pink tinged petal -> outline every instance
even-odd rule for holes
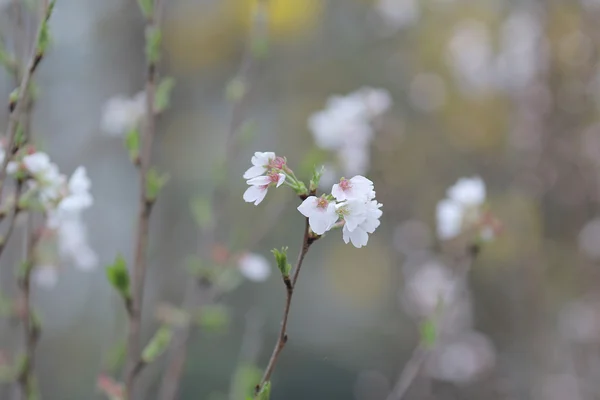
[[[258,186],[251,186],[244,192],[243,197],[244,201],[248,202],[252,202],[256,205],[260,204],[265,197],[267,192],[267,188],[263,188]]]
[[[316,210],[317,201],[318,201],[317,197],[313,196],[310,196],[304,200],[297,208],[300,213],[306,217],[310,217]]]
[[[250,168],[244,173],[243,178],[245,179],[249,179],[257,177],[261,175],[266,172],[266,168],[262,166],[258,165],[254,165],[254,166]]]
[[[267,185],[271,183],[271,180],[269,176],[258,176],[247,181],[247,184],[255,186],[263,186]]]
[[[359,175],[357,175],[350,179],[351,184],[356,185],[362,185],[373,186],[373,182],[363,176]]]
[[[334,184],[331,191],[332,195],[339,201],[343,201],[346,200],[346,195],[344,191],[340,186],[339,184]]]
[[[285,181],[286,177],[285,174],[281,173],[277,175],[279,175],[279,178],[276,187],[280,187]]]
[[[321,235],[330,230],[332,226],[337,220],[337,216],[335,213],[335,207],[329,207],[328,205],[327,209],[317,208],[315,213],[312,214],[309,218],[309,224],[314,233]]]

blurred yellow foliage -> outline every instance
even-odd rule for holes
[[[257,0],[224,0],[210,6],[196,3],[183,5],[173,10],[165,24],[165,43],[173,68],[180,72],[194,72],[201,68],[214,65],[226,61],[237,53],[241,54],[247,40],[253,20]],[[294,38],[311,30],[317,21],[322,8],[322,2],[318,0],[291,1],[287,0],[268,0],[270,42]]]

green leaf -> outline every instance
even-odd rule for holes
[[[162,32],[159,27],[155,26],[149,26],[146,31],[146,56],[149,63],[155,64],[161,59],[161,54]]]
[[[240,363],[237,368],[233,379],[233,397],[237,399],[248,398],[252,399],[255,391],[255,384],[260,381],[263,371],[255,365],[246,363]]]
[[[118,255],[114,263],[106,268],[107,279],[116,290],[127,300],[130,296],[130,280],[129,273],[127,269],[127,265],[125,260],[122,255]]]
[[[212,331],[222,331],[229,325],[230,321],[230,312],[228,308],[223,305],[215,304],[211,305],[206,305],[202,307],[199,313],[197,321],[200,326],[207,330]]]
[[[156,113],[159,113],[167,109],[170,105],[171,94],[173,89],[175,85],[175,79],[171,77],[164,77],[160,82],[157,87],[155,94],[155,103],[154,105]]]
[[[320,180],[326,169],[322,166],[318,168],[315,166],[313,169],[312,177],[311,178],[309,188],[310,192],[313,193],[317,191],[320,181]]]
[[[287,253],[288,247],[282,247],[281,250],[273,249],[272,252],[275,258],[278,267],[281,273],[284,278],[288,278],[292,267],[287,261]]]
[[[158,329],[153,337],[143,350],[141,358],[144,362],[148,364],[152,362],[165,351],[169,344],[172,338],[173,334],[172,329],[168,326],[163,326]]]
[[[192,200],[191,205],[191,210],[193,215],[196,222],[200,228],[206,228],[211,226],[213,219],[213,214],[212,205],[206,197],[198,196]]]
[[[259,392],[256,397],[256,400],[268,400],[270,399],[271,387],[271,382],[267,381]]]
[[[126,341],[121,341],[113,346],[107,353],[103,362],[104,369],[111,372],[116,372],[124,364],[126,357]]]
[[[425,346],[430,348],[434,346],[437,340],[437,327],[435,321],[432,319],[427,319],[422,323],[420,331],[420,337],[421,341]]]
[[[142,13],[145,18],[148,18],[152,16],[154,12],[154,1],[152,0],[138,0],[138,4]]]
[[[147,200],[152,202],[155,201],[163,187],[167,183],[170,178],[168,174],[164,173],[160,173],[154,168],[150,168],[147,174],[146,179],[146,196]]]
[[[124,139],[124,143],[125,147],[128,151],[131,160],[135,165],[139,159],[140,143],[140,134],[138,128],[133,128],[127,132]]]

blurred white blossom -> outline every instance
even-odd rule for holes
[[[579,250],[592,260],[600,260],[600,218],[594,218],[586,223],[579,233],[578,240]]]
[[[374,7],[379,17],[384,22],[384,33],[392,34],[400,29],[411,26],[417,22],[420,16],[420,11],[419,0],[378,0]]]
[[[122,95],[118,95],[108,100],[104,107],[101,124],[102,129],[109,135],[114,136],[123,136],[129,131],[138,127],[140,121],[144,118],[146,111],[146,99],[145,92],[140,92],[132,98],[127,97]]]
[[[421,317],[427,317],[433,315],[436,310],[440,307],[448,308],[458,299],[460,289],[459,282],[455,280],[451,270],[444,265],[437,261],[430,261],[417,267],[407,278],[405,288],[403,292],[404,302],[408,309],[413,315]]]
[[[336,96],[329,98],[325,109],[309,116],[308,125],[318,147],[336,153],[340,161],[343,173],[349,176],[365,174],[370,164],[370,144],[374,135],[372,122],[391,107],[392,101],[388,92],[384,90],[365,87],[344,97]]]
[[[246,253],[238,259],[238,267],[243,276],[252,281],[257,282],[261,282],[267,280],[271,273],[271,267],[267,259],[262,255],[254,253]]]
[[[588,299],[578,299],[568,303],[563,307],[558,316],[558,328],[563,337],[575,343],[584,344],[596,343],[600,342],[600,302],[593,302]]]
[[[489,339],[484,335],[478,332],[472,331],[467,331],[459,335],[456,339],[440,344],[432,353],[426,364],[426,371],[428,375],[435,379],[451,382],[457,384],[467,384],[476,380],[494,367],[496,358],[496,353],[493,345]]]
[[[436,211],[437,229],[439,238],[444,240],[453,238],[460,234],[465,227],[473,226],[479,222],[481,214],[480,209],[485,201],[486,195],[485,182],[479,177],[462,178],[447,191],[447,198],[442,200],[438,203]],[[494,231],[487,229],[481,229],[487,239],[492,239]],[[481,228],[488,228],[484,226]]]
[[[33,268],[31,279],[37,286],[50,289],[54,288],[58,282],[58,277],[59,271],[55,266],[51,265],[40,265]]]

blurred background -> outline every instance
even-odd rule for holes
[[[364,173],[373,180],[384,212],[381,226],[361,250],[344,244],[337,231],[318,241],[307,256],[295,295],[288,331],[290,338],[273,378],[273,400],[384,400],[418,342],[419,305],[430,306],[441,290],[454,301],[445,334],[405,399],[598,399],[600,371],[600,135],[599,110],[600,0],[268,0],[268,46],[253,71],[251,97],[245,102],[238,157],[228,160],[227,194],[219,199],[225,212],[217,231],[218,245],[235,252],[251,251],[270,258],[270,248],[288,246],[294,255],[301,243],[303,220],[291,191],[273,190],[258,208],[241,200],[246,186],[242,176],[254,151],[274,151],[285,157],[301,179],[308,180],[314,163],[326,163],[334,173],[331,183],[344,174],[335,152],[317,147],[308,120],[327,106],[330,96],[345,96],[367,86],[388,91],[392,104],[376,121]],[[67,173],[84,164],[90,176],[95,204],[86,214],[89,240],[99,259],[99,268],[85,272],[61,263],[59,281],[53,288],[35,287],[32,296],[44,322],[36,369],[44,400],[100,399],[95,382],[115,344],[122,340],[127,328],[122,302],[107,283],[103,269],[120,252],[131,260],[138,183],[122,141],[103,132],[101,125],[104,104],[117,94],[132,97],[144,87],[143,20],[133,0],[58,0],[50,25],[54,41],[35,78],[40,94],[33,113],[32,130],[35,139]],[[171,178],[153,213],[144,335],[148,338],[157,325],[153,311],[162,303],[181,304],[190,256],[209,260],[191,205],[211,194],[235,107],[227,93],[245,57],[254,8],[252,0],[165,0],[163,72],[177,79],[170,109],[160,117],[154,160]],[[245,342],[251,342],[253,363],[265,367],[279,328],[285,290],[275,269],[266,283],[245,282],[221,299],[232,310],[229,326],[216,332],[201,330],[191,338],[179,399],[225,400]],[[452,266],[436,240],[436,205],[460,177],[477,175],[486,182],[488,208],[505,224],[503,234],[485,246],[464,283],[452,279]],[[9,320],[0,321],[0,348],[11,358],[20,327]],[[143,372],[146,399],[155,399],[164,367],[162,360]],[[6,297],[15,293],[12,271],[19,249],[4,256],[1,285]],[[0,31],[9,38],[15,11],[9,1],[0,1]],[[15,86],[11,76],[1,71],[0,96],[5,99]],[[6,126],[6,107],[0,108],[0,126]]]

